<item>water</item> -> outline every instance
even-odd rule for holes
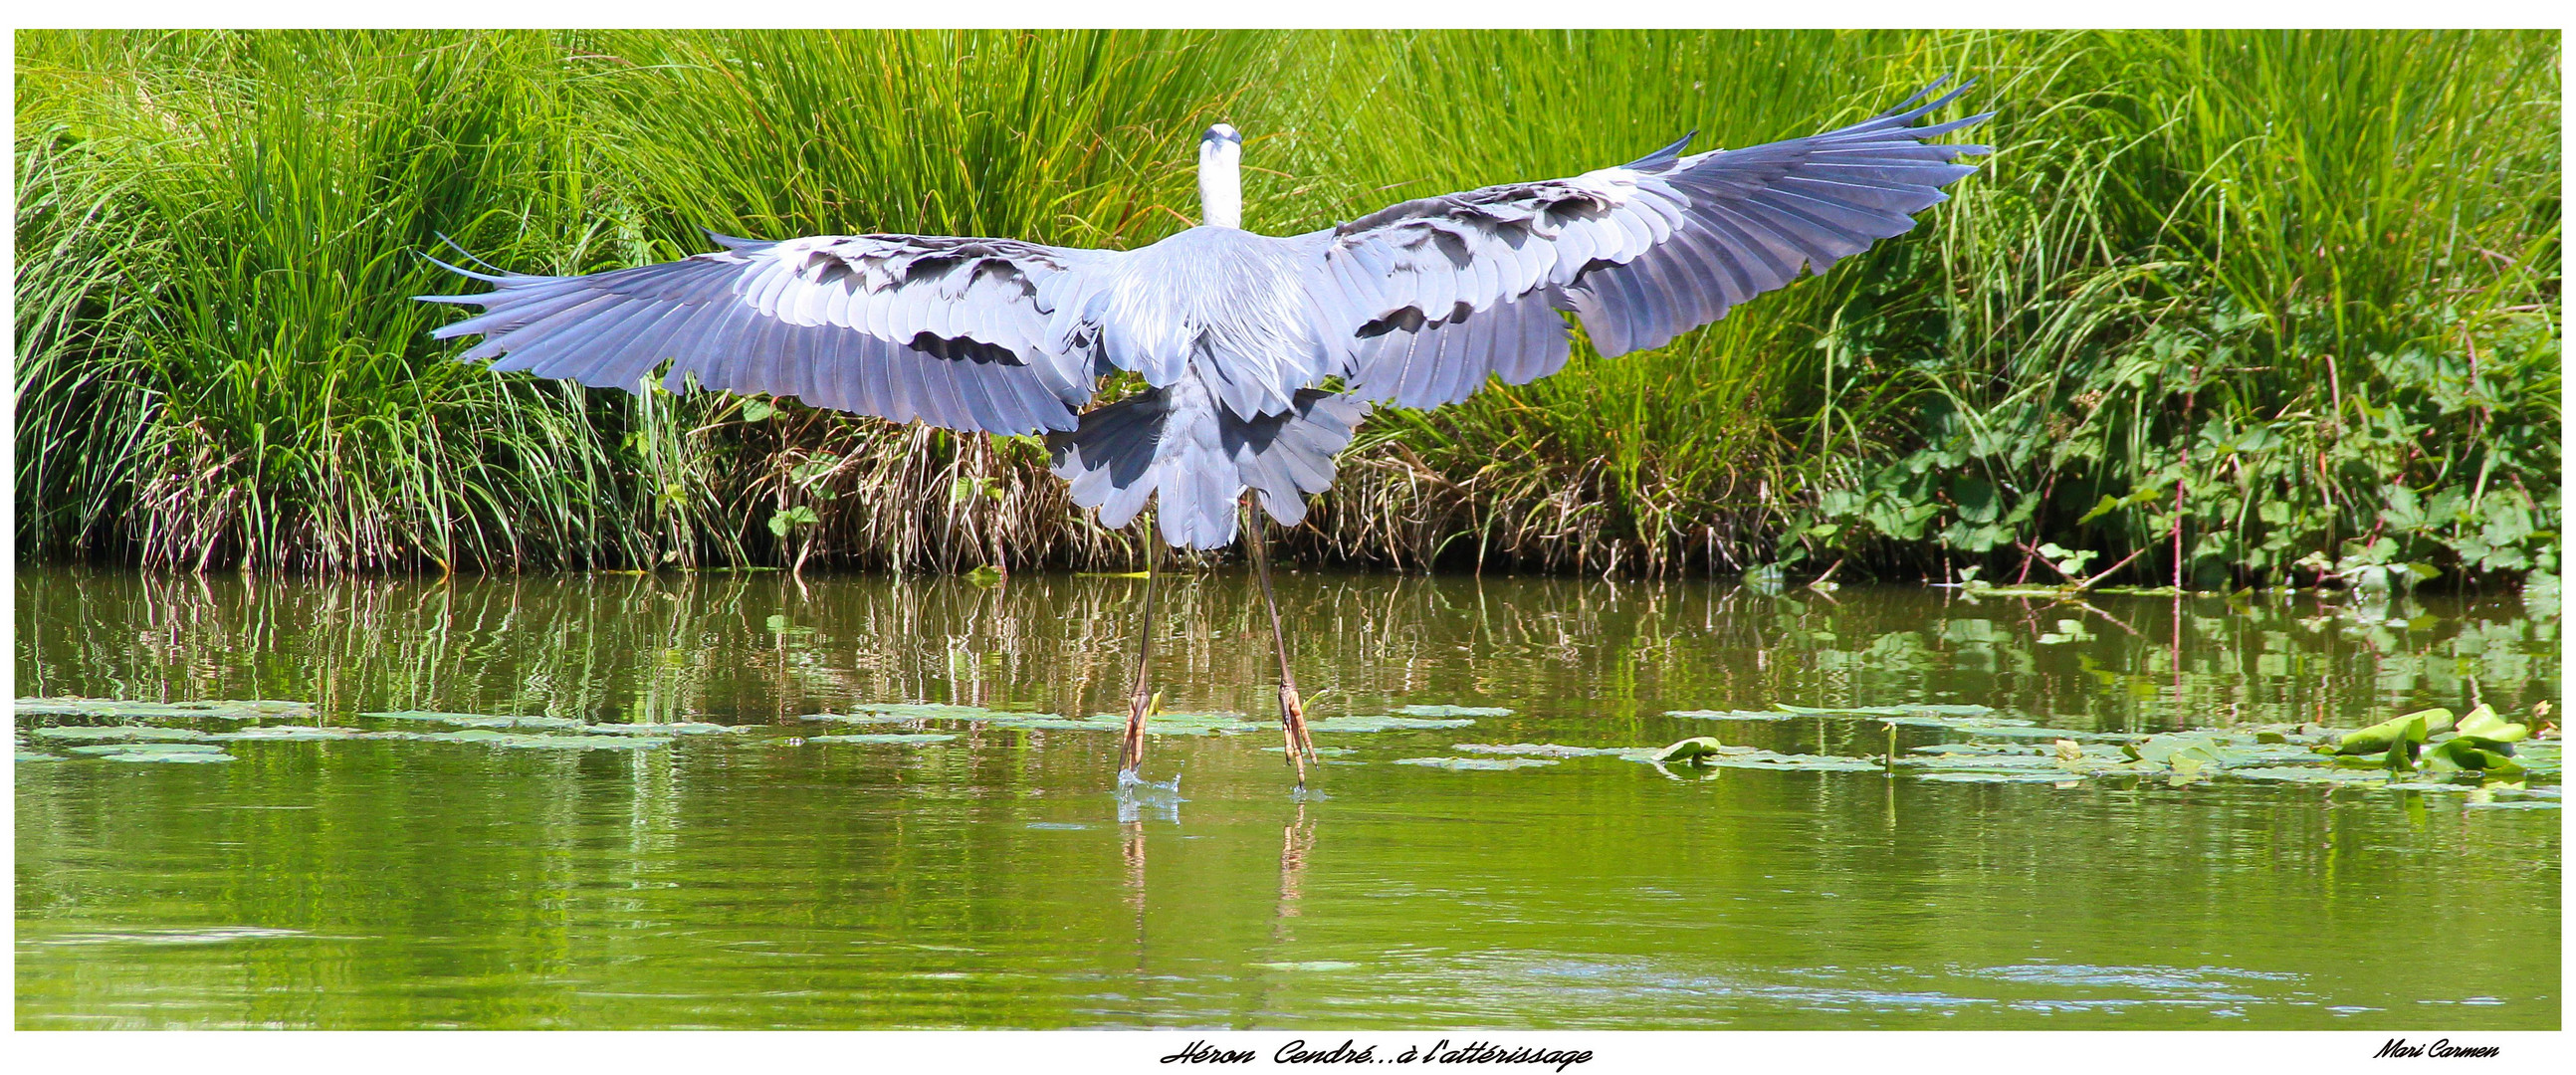
[[[1984,703],[2053,726],[2118,732],[2307,719],[2351,726],[2417,706],[2487,703],[2511,715],[2559,698],[2557,618],[2508,598],[2406,601],[2365,619],[2325,612],[2313,597],[2173,601],[2098,596],[2090,612],[1901,587],[1768,596],[1731,585],[1293,574],[1281,583],[1300,676],[1318,718],[1426,703],[1515,709],[1459,728],[1317,736],[1334,748],[1310,795],[1293,795],[1275,730],[1152,739],[1145,775],[1179,788],[1114,794],[1115,733],[955,724],[818,725],[794,718],[876,702],[932,701],[1079,715],[1123,708],[1138,579],[1028,575],[988,591],[961,581],[678,574],[309,583],[27,570],[17,579],[17,694],[159,700],[272,698],[318,702],[326,723],[385,708],[758,725],[642,750],[533,750],[428,741],[226,742],[231,764],[17,764],[17,1018],[19,1027],[910,1027],[2295,1028],[2560,1026],[2560,815],[2551,796],[2474,805],[2462,794],[2234,783],[1947,784],[1875,773],[1664,770],[1615,756],[1500,772],[1392,764],[1470,743],[1653,746],[1701,733],[1778,751],[1881,754],[1887,730],[1875,721],[1708,722],[1666,710],[1927,703]],[[1166,710],[1274,715],[1266,627],[1241,576],[1187,575],[1168,592],[1157,671]],[[954,732],[931,745],[814,744],[823,733]],[[1898,749],[1961,737],[1905,728]]]

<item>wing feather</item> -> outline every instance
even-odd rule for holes
[[[1073,405],[1090,396],[1091,356],[1050,344],[1050,307],[1040,293],[1088,295],[1083,279],[1121,255],[1000,240],[890,235],[817,236],[776,242],[722,238],[725,249],[676,261],[579,276],[460,273],[495,285],[482,295],[423,297],[476,306],[482,311],[432,332],[439,339],[478,334],[483,338],[460,356],[600,387],[638,388],[634,380],[669,359],[664,386],[677,390],[691,378],[710,389],[803,398],[810,404],[986,432],[1021,433],[1074,428]]]
[[[1909,125],[1957,97],[1958,89],[1925,103],[1937,83],[1904,103],[1858,123],[1804,138],[1684,156],[1688,137],[1627,165],[1567,179],[1504,185],[1407,202],[1303,238],[1343,294],[1362,301],[1340,319],[1353,390],[1360,398],[1423,406],[1463,399],[1490,374],[1523,381],[1563,366],[1563,326],[1552,311],[1574,312],[1604,357],[1659,345],[1748,301],[1912,228],[1914,214],[1947,199],[1940,188],[1974,171],[1956,158],[1991,151],[1984,146],[1926,141],[1983,122],[1991,112],[1916,127]]]

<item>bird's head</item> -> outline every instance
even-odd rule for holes
[[[1199,149],[1199,172],[1203,211],[1201,223],[1220,227],[1240,227],[1241,200],[1239,175],[1241,135],[1229,124],[1219,123],[1209,128],[1202,136]]]

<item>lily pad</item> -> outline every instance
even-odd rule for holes
[[[2346,755],[2365,755],[2382,753],[2402,744],[2407,746],[2420,745],[2434,732],[2448,730],[2453,721],[2450,710],[2436,708],[2401,715],[2365,728],[2343,732],[2336,740],[2334,753]]]
[[[922,718],[890,714],[874,713],[841,714],[835,713],[815,713],[798,716],[798,720],[870,725],[911,723]]]
[[[2052,784],[2084,780],[2081,774],[2069,773],[1962,771],[1943,771],[1916,774],[1916,779],[1935,782],[1993,784],[2045,783]]]
[[[1665,712],[1666,716],[1691,719],[1752,721],[1782,721],[1803,719],[1801,714],[1776,711],[1732,710],[1674,710]]]
[[[584,722],[568,718],[533,716],[496,715],[426,711],[385,711],[361,713],[362,717],[384,720],[426,722],[476,729],[500,729],[504,728],[568,730],[585,728]]]
[[[2389,781],[2386,771],[2375,769],[2357,769],[2320,765],[2296,766],[2248,767],[2229,770],[2227,775],[2240,779],[2276,782],[2339,785],[2386,785]]]
[[[1353,715],[1335,717],[1309,723],[1309,730],[1314,732],[1365,733],[1405,730],[1423,730],[1469,726],[1475,722],[1472,718],[1435,718],[1377,715]]]
[[[1425,757],[1417,758],[1396,759],[1395,764],[1414,765],[1456,771],[1506,770],[1557,765],[1558,760],[1542,758],[1490,758]]]
[[[1525,743],[1505,744],[1462,743],[1453,745],[1453,749],[1467,753],[1538,757],[1622,756],[1654,753],[1651,748],[1627,747],[1607,748]]]
[[[972,719],[1000,715],[997,711],[981,706],[921,702],[917,703],[870,703],[852,707],[856,714],[899,717],[906,719]]]
[[[20,748],[15,751],[15,761],[20,763],[57,761],[66,760],[60,756]]]
[[[94,755],[104,760],[126,762],[206,763],[230,762],[236,759],[218,747],[202,743],[137,742],[131,743],[96,744],[68,748],[75,753]]]
[[[268,725],[249,727],[231,732],[213,734],[207,738],[222,741],[328,741],[364,738],[369,734],[359,729],[337,726]]]
[[[1939,771],[2038,772],[2073,775],[2075,771],[2053,754],[2032,755],[1954,755],[1906,756],[1898,758],[1894,764],[1904,768]],[[2105,759],[2104,764],[2115,764]]]
[[[1877,717],[1914,715],[1956,717],[1975,717],[1988,715],[1998,712],[1994,708],[1975,704],[1913,704],[1879,707],[1807,707],[1775,703],[1776,708],[1788,713],[1804,716],[1873,716]]]
[[[1838,772],[1883,771],[1886,764],[1881,759],[1830,755],[1784,754],[1763,750],[1736,753],[1737,748],[1730,748],[1728,752],[1703,757],[1697,763],[1729,768],[1787,771]]]
[[[1313,749],[1313,754],[1319,757],[1337,757],[1350,755],[1358,753],[1355,749],[1340,747],[1328,747],[1320,746]],[[1261,748],[1267,752],[1284,753],[1286,749],[1283,745]]]
[[[617,749],[640,750],[661,747],[671,742],[668,738],[636,736],[518,734],[477,728],[455,732],[439,733],[419,733],[412,737],[425,741],[476,743],[511,749]]]
[[[1965,743],[1941,743],[1912,747],[1912,753],[1940,755],[2014,756],[2044,756],[2051,753],[2050,748],[2028,744]]]
[[[1875,718],[1883,723],[1901,726],[1937,729],[1955,732],[1985,734],[2008,734],[2010,729],[2038,727],[2033,721],[2011,718],[1975,716],[1909,715],[1894,715]],[[2048,729],[2051,737],[2056,737],[2062,730]]]
[[[1354,969],[1360,966],[1358,963],[1326,960],[1312,961],[1282,962],[1258,962],[1245,964],[1249,967],[1272,970],[1303,972],[1327,972]]]
[[[1414,704],[1398,707],[1395,712],[1406,716],[1421,717],[1499,717],[1512,715],[1516,710],[1505,707],[1474,707],[1440,704],[1434,705]]]
[[[2481,705],[2457,722],[2456,731],[2463,738],[2480,741],[2480,745],[2516,743],[2528,737],[2529,730],[2526,725],[2504,721],[2485,705]]]
[[[1274,722],[1254,720],[1238,713],[1220,712],[1216,713],[1156,713],[1148,715],[1144,730],[1151,735],[1188,735],[1237,734],[1279,728]],[[994,727],[1015,727],[1123,732],[1128,719],[1125,713],[1100,713],[1078,721],[1046,714],[1035,715],[1035,719],[1015,720],[998,718],[982,722]]]
[[[76,742],[159,742],[202,741],[212,738],[209,733],[193,729],[119,725],[115,726],[53,726],[33,729],[32,734],[38,738]]]
[[[933,733],[879,733],[823,736],[809,737],[805,741],[809,743],[896,744],[921,744],[951,741],[958,738],[956,734]]]
[[[671,723],[598,724],[580,726],[582,733],[594,735],[672,736],[731,733],[746,731],[748,727],[699,722],[675,722]]]
[[[1951,719],[1932,726],[1975,735],[2005,738],[2056,739],[2102,742],[2122,742],[2139,738],[2126,733],[2097,732],[2032,725],[2027,722],[2013,721],[1996,721],[1989,718]]]
[[[1692,737],[1669,744],[1646,755],[1647,760],[1659,763],[1696,763],[1704,759],[1727,753],[1750,753],[1750,748],[1730,748],[1713,737]]]
[[[999,729],[1075,730],[1084,731],[1123,731],[1126,716],[1102,714],[1091,718],[1075,718],[1043,713],[1031,714],[1005,714],[984,718],[976,718],[974,722],[985,727]]]
[[[213,700],[182,702],[150,702],[70,697],[16,698],[13,709],[20,716],[85,716],[137,720],[170,719],[207,719],[256,720],[277,717],[310,717],[316,712],[312,703],[274,700]]]

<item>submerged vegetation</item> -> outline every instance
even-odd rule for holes
[[[1072,509],[1033,438],[959,436],[751,398],[601,392],[458,364],[425,333],[447,315],[406,299],[454,286],[419,257],[446,237],[511,269],[582,273],[700,251],[699,227],[747,235],[904,230],[1128,248],[1192,223],[1191,139],[1219,118],[1248,133],[1247,222],[1269,232],[1324,226],[1400,199],[1611,164],[1696,127],[1704,145],[1745,145],[1849,121],[1944,73],[1972,74],[1995,154],[1914,232],[1653,352],[1602,362],[1582,349],[1564,374],[1432,412],[1378,414],[1290,551],[1309,558],[1545,570],[1933,575],[2001,582],[2449,584],[2524,577],[2554,587],[2559,530],[2559,38],[2553,33],[1548,34],[24,33],[17,36],[17,502],[21,556],[268,570],[844,565],[931,569],[1136,566],[1131,535],[1103,531]]]

